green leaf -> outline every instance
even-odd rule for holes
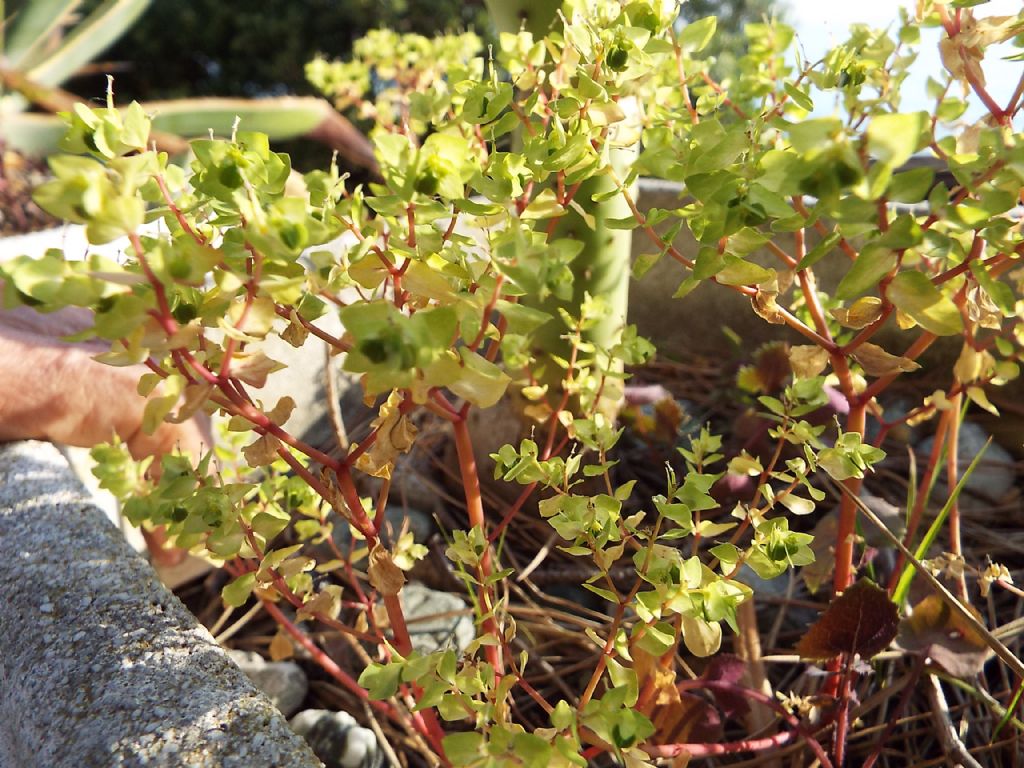
[[[935,172],[930,168],[922,167],[899,173],[893,175],[887,191],[887,196],[890,201],[906,203],[916,203],[925,199],[934,182]]]
[[[452,765],[470,766],[476,763],[479,759],[484,746],[484,733],[472,732],[466,732],[449,734],[443,738],[442,743],[445,755]]]
[[[873,244],[867,246],[860,251],[857,259],[838,285],[835,292],[835,297],[844,300],[856,298],[874,286],[896,266],[896,256],[892,250]]]
[[[401,680],[402,668],[401,663],[382,664],[372,663],[359,675],[358,684],[367,689],[371,700],[382,700],[392,697],[397,691]]]
[[[660,622],[653,625],[647,626],[645,631],[635,645],[653,656],[660,656],[670,649],[675,644],[675,633],[672,625],[666,622]]]
[[[733,256],[725,256],[725,265],[716,275],[717,282],[724,285],[749,285],[762,283],[772,279],[776,275],[774,271]]]
[[[921,143],[922,134],[930,124],[930,119],[925,111],[911,113],[878,115],[873,118],[867,129],[868,150],[879,161],[891,167],[898,167],[907,161],[915,152]]]
[[[463,366],[460,376],[448,384],[449,389],[460,397],[482,408],[488,408],[501,399],[511,380],[498,366],[465,347],[459,349]]]
[[[814,109],[813,102],[806,92],[798,88],[790,83],[786,82],[784,86],[786,92],[794,102],[801,108],[809,112]]]
[[[576,721],[576,714],[574,709],[563,699],[556,704],[549,716],[551,721],[552,726],[560,730],[564,730],[570,727]]]
[[[922,229],[911,214],[901,214],[891,222],[887,231],[875,242],[879,245],[896,250],[908,248],[920,244],[923,239]]]
[[[235,607],[240,607],[246,603],[250,596],[255,585],[256,572],[250,572],[241,575],[226,585],[222,590],[222,598],[226,606]]]
[[[812,248],[797,265],[797,270],[807,269],[815,264],[828,254],[837,245],[841,238],[841,234],[837,231],[833,231]]]
[[[897,274],[887,288],[887,296],[894,306],[911,317],[924,329],[939,336],[959,334],[963,329],[962,319],[956,305],[938,289],[924,274],[914,271],[907,271]]]
[[[684,27],[678,38],[678,43],[683,52],[694,53],[703,50],[711,41],[717,28],[717,17],[710,16],[692,22]]]
[[[513,739],[513,749],[517,759],[522,761],[526,768],[546,768],[551,760],[552,748],[550,744],[539,736],[529,733],[518,733]]]

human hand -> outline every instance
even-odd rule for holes
[[[63,342],[60,338],[91,326],[90,315],[87,311],[70,309],[44,315],[26,308],[0,311],[0,416],[0,440],[39,439],[86,447],[109,441],[116,435],[126,444],[134,458],[158,457],[175,449],[198,457],[212,445],[208,418],[203,416],[178,424],[162,423],[153,434],[146,434],[141,428],[146,399],[137,393],[136,385],[144,370],[142,366],[113,367],[96,362],[91,357],[104,349],[96,344]]]

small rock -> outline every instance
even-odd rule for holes
[[[771,579],[764,579],[757,575],[749,566],[744,564],[736,576],[736,580],[750,587],[754,594],[755,605],[763,607],[773,622],[779,611],[785,607],[787,625],[805,628],[817,619],[817,612],[803,605],[788,605],[790,598],[805,599],[807,596],[802,584],[795,580],[790,594],[790,579],[796,579],[795,574],[788,572]]]
[[[308,691],[308,680],[305,674],[297,664],[287,661],[269,662],[255,652],[231,650],[227,653],[249,678],[255,686],[261,690],[287,718],[298,711]]]
[[[380,768],[385,762],[374,732],[358,725],[357,721],[347,713],[316,709],[302,711],[289,721],[293,731],[304,738],[316,754],[324,763],[326,768]]]
[[[1013,457],[999,444],[992,442],[965,485],[959,500],[959,507],[965,511],[985,511],[993,501],[999,501],[1013,489],[1016,483],[1016,475]],[[989,436],[982,427],[973,422],[965,422],[960,426],[958,442],[958,460],[961,477],[975,457],[982,451]],[[949,489],[943,472],[933,491],[932,502],[942,505],[948,497]],[[916,446],[919,462],[927,462],[934,443],[934,437],[928,437]],[[918,473],[923,472],[923,466]]]
[[[46,614],[52,613],[54,609],[54,605],[50,602],[45,602],[39,605],[39,612]]]
[[[452,645],[461,653],[475,637],[473,621],[466,611],[466,605],[457,595],[432,589],[414,582],[406,585],[399,593],[414,650],[427,654]]]
[[[339,762],[345,768],[366,768],[379,762],[378,758],[379,748],[375,734],[366,728],[359,727],[348,730],[345,747]]]

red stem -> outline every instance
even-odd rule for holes
[[[453,422],[453,427],[462,483],[465,494],[466,506],[470,528],[479,526],[486,537],[486,523],[479,480],[472,443],[467,421],[463,418]],[[492,572],[492,552],[489,545],[481,557],[478,573],[480,584],[478,593],[481,609],[484,615],[483,628],[487,633],[500,640],[500,630],[493,615],[494,606],[492,589],[488,583]],[[504,669],[499,646],[489,645],[485,647],[486,657],[499,677]]]

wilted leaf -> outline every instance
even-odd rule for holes
[[[898,611],[886,592],[869,580],[863,579],[854,584],[834,600],[799,642],[796,651],[802,657],[808,659],[830,659],[845,653],[869,658],[886,648],[896,635],[899,622]]]
[[[821,518],[812,531],[813,539],[810,546],[815,558],[813,562],[801,568],[799,573],[809,591],[813,596],[825,584],[831,582],[835,566],[835,549],[834,545],[838,534],[838,515],[833,511]]]
[[[908,358],[890,354],[880,347],[870,343],[863,343],[851,354],[862,367],[867,375],[880,377],[892,375],[904,372],[910,372],[920,368],[920,364]]]
[[[767,290],[759,288],[757,292],[751,298],[751,304],[755,313],[763,319],[772,324],[785,324],[785,319],[778,306],[776,300],[778,295],[778,291]]]
[[[789,348],[789,361],[794,375],[797,379],[812,378],[820,374],[828,363],[829,357],[828,351],[816,345],[800,345]]]
[[[283,396],[271,410],[266,412],[267,417],[273,422],[278,425],[283,425],[287,422],[296,406],[294,399],[289,396]]]
[[[294,647],[290,638],[282,628],[275,635],[269,646],[269,653],[272,661],[280,661],[292,658],[294,654]]]
[[[207,383],[190,384],[185,387],[183,401],[176,415],[165,417],[165,421],[172,423],[181,423],[189,419],[196,414],[208,399],[214,385]]]
[[[791,373],[791,368],[788,345],[781,342],[770,342],[761,346],[755,354],[753,365],[747,368],[747,376],[752,378],[753,391],[772,393],[780,391],[784,386]]]
[[[696,696],[682,693],[677,688],[674,666],[662,667],[658,657],[638,648],[633,652],[634,668],[639,686],[653,685],[655,693],[646,712],[657,731],[650,741],[660,744],[696,741],[718,741],[721,737],[721,720],[706,700]]]
[[[269,358],[261,352],[257,350],[243,355],[237,353],[231,367],[231,376],[257,388],[261,388],[266,384],[267,376],[271,373],[284,368],[283,364]]]
[[[837,308],[830,310],[833,317],[844,327],[855,329],[861,329],[874,322],[882,315],[882,300],[872,296],[867,296],[857,299],[849,308]]]
[[[281,444],[277,437],[271,434],[264,434],[253,443],[247,446],[242,449],[243,455],[250,467],[255,468],[271,464],[278,456],[277,451]]]
[[[376,429],[376,438],[370,448],[358,458],[355,465],[357,469],[376,477],[390,479],[394,463],[399,453],[406,452],[411,448],[417,434],[417,429],[405,414],[400,412],[401,397],[397,391],[392,391],[386,402],[381,405],[377,416],[370,425]]]
[[[384,596],[393,596],[398,594],[405,582],[405,576],[402,570],[395,564],[389,551],[378,543],[370,552],[368,570],[368,577],[372,586]]]
[[[280,333],[281,338],[287,342],[292,346],[297,348],[302,346],[308,336],[309,332],[305,326],[301,323],[298,313],[295,309],[291,309],[289,315],[289,325]]]
[[[925,653],[950,674],[965,679],[972,679],[979,673],[992,653],[979,633],[962,616],[953,612],[939,596],[933,594],[926,597],[914,607],[912,614],[900,623],[897,643],[903,649]],[[977,610],[968,605],[968,609],[981,620]]]
[[[325,615],[335,620],[340,613],[341,603],[341,586],[329,584],[301,606],[296,613],[296,620],[302,620],[311,618],[315,615]]]

